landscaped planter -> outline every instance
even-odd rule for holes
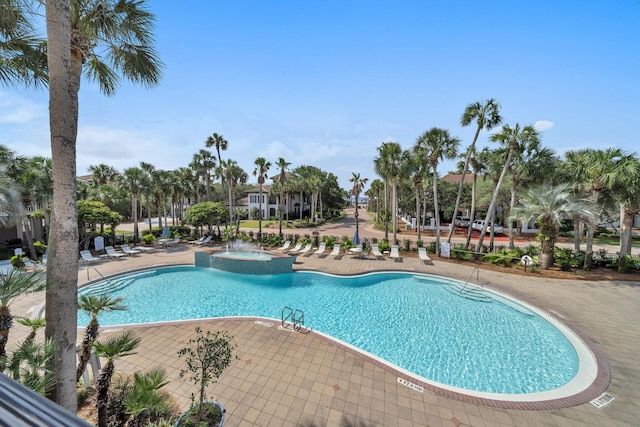
[[[222,427],[224,420],[225,410],[221,404],[215,401],[206,401],[204,404],[204,415],[200,423],[207,422],[207,412],[211,411],[215,411],[215,414],[219,414],[219,422],[217,417],[213,416],[205,425],[209,427]],[[197,427],[203,424],[197,424],[190,418],[190,414],[197,413],[199,406],[195,404],[181,415],[176,422],[174,427],[187,427],[192,426]]]

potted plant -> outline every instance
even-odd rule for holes
[[[213,334],[210,330],[203,334],[200,327],[195,327],[196,337],[189,340],[186,347],[178,352],[179,357],[184,357],[187,368],[180,371],[180,377],[184,379],[185,377],[199,387],[199,398],[198,403],[194,402],[196,394],[192,393],[192,404],[189,410],[183,413],[177,421],[174,427],[199,426],[223,426],[225,410],[220,403],[213,401],[206,401],[205,388],[211,383],[215,383],[225,369],[230,365],[233,351],[237,346],[233,341],[233,337],[229,335],[227,331],[217,331]]]

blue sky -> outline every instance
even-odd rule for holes
[[[638,146],[637,123],[640,113],[640,1],[633,0],[465,1],[202,1],[176,2],[152,0],[147,3],[157,16],[157,49],[166,67],[161,85],[149,91],[124,82],[114,97],[101,96],[95,84],[83,80],[79,98],[78,175],[86,174],[88,166],[104,162],[121,170],[146,161],[166,170],[186,166],[211,133],[221,133],[230,143],[222,159],[234,159],[250,174],[259,155],[274,163],[283,156],[292,166],[313,165],[336,174],[345,189],[352,171],[374,180],[373,161],[381,142],[394,140],[409,149],[421,133],[434,126],[445,128],[462,140],[461,151],[472,141],[474,128],[459,126],[460,116],[468,103],[496,97],[506,124],[537,124],[544,144],[560,154],[570,149],[616,147],[635,152]],[[47,92],[0,86],[0,142],[22,155],[50,155]],[[488,132],[480,134],[479,146],[491,145]],[[439,169],[441,176],[454,167],[455,162],[445,162]]]

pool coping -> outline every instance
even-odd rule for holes
[[[609,386],[611,379],[610,365],[596,344],[587,336],[565,319],[553,312],[542,309],[521,295],[517,297],[508,292],[487,287],[490,291],[499,295],[506,295],[517,302],[522,302],[536,309],[536,314],[540,316],[542,312],[573,333],[592,354],[597,371],[592,383],[578,393],[567,396],[542,400],[501,400],[497,398],[487,398],[473,395],[472,389],[467,393],[455,387],[437,383],[424,381],[421,377],[404,370],[380,358],[331,336],[318,331],[310,330],[307,331],[323,341],[364,359],[403,380],[445,397],[469,403],[504,409],[533,410],[548,410],[559,409],[581,405],[587,403],[601,395]],[[266,320],[280,324],[282,320],[265,317],[253,316],[226,317],[206,318],[106,326],[100,329],[152,327],[153,326],[206,321],[262,321]],[[415,274],[416,273],[400,270],[379,270],[349,274],[327,273],[312,269],[300,269],[293,272],[310,272],[342,277],[353,277],[381,273]],[[157,268],[166,268],[183,266],[196,267],[192,264],[176,264],[152,266],[106,276],[106,278]],[[83,288],[104,279],[100,278],[85,283],[78,288]],[[432,275],[452,280],[458,280],[445,276]],[[432,274],[417,273],[421,275],[430,275]],[[78,327],[80,331],[85,327]],[[522,394],[523,398],[529,394]]]

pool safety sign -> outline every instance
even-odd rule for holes
[[[402,384],[411,389],[418,392],[423,393],[424,390],[423,387],[416,384],[410,382],[398,376],[397,381],[398,383]]]

